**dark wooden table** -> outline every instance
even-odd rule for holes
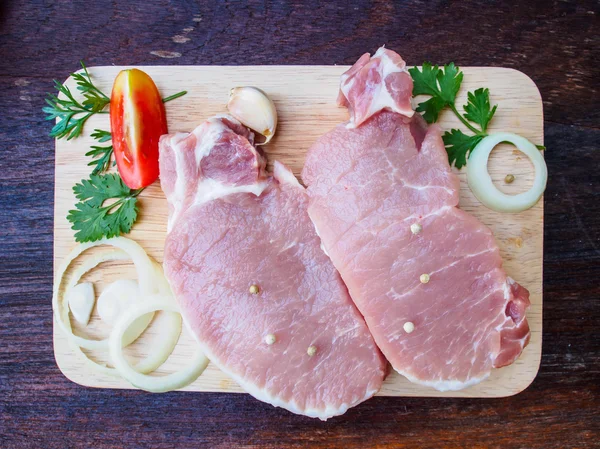
[[[0,448],[55,448],[312,447],[333,448],[404,447],[433,448],[569,448],[600,447],[600,176],[600,95],[600,9],[598,1],[521,0],[517,2],[433,1],[276,2],[166,1],[2,1],[0,7],[0,374]],[[546,154],[550,176],[545,199],[544,321],[542,366],[535,381],[523,394],[503,399],[375,398],[326,423],[294,415],[259,402],[247,395],[183,393],[152,395],[144,392],[89,389],[71,383],[59,372],[53,357],[51,304],[54,177],[54,144],[40,110],[54,78],[64,80],[82,58],[90,65],[198,64],[350,64],[364,51],[373,51],[382,43],[400,52],[409,63],[455,61],[458,65],[509,66],[527,73],[539,86],[544,101]]]

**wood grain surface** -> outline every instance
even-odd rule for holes
[[[289,166],[299,179],[308,148],[321,136],[348,118],[346,110],[336,105],[339,77],[349,66],[244,66],[156,67],[139,67],[152,76],[163,96],[172,95],[174,86],[189,91],[185,97],[167,104],[169,132],[189,131],[213,115],[225,112],[230,88],[241,85],[258,86],[270,95],[278,108],[279,123],[275,138],[263,148],[271,165],[276,159]],[[497,213],[482,205],[467,186],[466,170],[456,171],[461,180],[460,207],[473,214],[492,229],[504,260],[505,271],[531,291],[531,306],[527,313],[531,334],[530,342],[517,362],[503,369],[494,370],[489,379],[475,386],[459,391],[440,392],[432,388],[416,385],[394,371],[388,376],[378,395],[387,396],[488,397],[510,396],[524,390],[533,380],[540,364],[542,340],[543,201],[530,210],[517,214]],[[465,103],[467,92],[486,85],[493,93],[491,100],[499,109],[490,126],[490,132],[502,130],[519,134],[539,144],[543,144],[543,123],[542,104],[538,88],[526,75],[513,69],[463,67],[464,79],[458,98],[459,105]],[[86,135],[69,141],[56,140],[55,171],[54,263],[56,271],[75,244],[74,233],[66,217],[76,201],[72,191],[73,185],[90,175],[89,158],[84,155],[94,143],[88,134],[94,129],[109,129],[108,116],[99,114],[86,124]],[[167,207],[164,195],[157,181],[140,196],[140,216],[129,236],[139,243],[158,261],[162,261],[167,224]],[[109,388],[132,388],[124,379],[101,374],[92,370],[80,354],[74,352],[64,333],[54,325],[54,346],[57,365],[68,378],[82,385]],[[533,182],[534,173],[529,159],[512,146],[504,145],[495,149],[488,165],[494,181],[504,191],[515,193],[527,190]],[[213,365],[185,390],[202,391],[241,392],[241,388]],[[116,262],[99,267],[85,279],[93,281],[98,295],[102,287],[119,278],[137,276],[130,263]],[[182,369],[198,348],[190,334],[184,332],[177,351],[160,372]],[[132,359],[146,356],[164,331],[158,323],[154,323],[130,351]],[[107,93],[121,67],[97,67],[88,69],[96,85]],[[107,328],[94,312],[89,326],[77,330],[78,334],[99,337],[107,335]],[[439,124],[445,129],[461,127],[459,120],[451,113],[442,113]],[[108,362],[106,351],[96,351],[87,355],[104,363]],[[516,177],[512,184],[503,183],[508,172]],[[70,77],[66,84],[76,92],[75,81]],[[73,264],[73,268],[80,264],[82,257]]]
[[[0,88],[3,110],[0,116],[0,343],[0,448],[183,448],[187,447],[316,448],[586,448],[599,446],[600,368],[600,189],[599,112],[600,8],[597,1],[436,1],[252,2],[126,1],[8,0],[0,3]],[[544,105],[549,185],[545,195],[543,345],[540,372],[530,387],[516,396],[498,399],[428,398],[375,398],[326,423],[295,416],[240,394],[175,392],[156,396],[138,391],[83,388],[67,380],[57,367],[53,353],[50,297],[52,284],[54,169],[54,144],[40,110],[54,78],[63,80],[82,58],[90,65],[179,65],[350,64],[364,51],[373,51],[383,43],[400,52],[409,63],[453,61],[462,66],[499,66],[516,68],[531,77],[540,89]]]

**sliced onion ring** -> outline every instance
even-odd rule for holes
[[[514,213],[523,211],[532,207],[538,202],[545,190],[548,176],[546,163],[540,151],[529,141],[523,137],[512,133],[495,133],[484,138],[480,142],[472,151],[467,164],[467,177],[469,186],[477,198],[486,206],[498,212],[509,212]],[[509,195],[502,192],[494,185],[487,169],[488,160],[493,148],[501,142],[510,142],[531,159],[534,166],[535,174],[533,186],[526,192],[514,195]]]
[[[147,298],[145,302],[135,304],[124,313],[117,321],[110,336],[110,355],[116,369],[123,378],[138,388],[151,392],[165,392],[185,387],[197,379],[208,365],[209,361],[199,349],[189,365],[180,371],[162,377],[150,376],[140,373],[129,365],[123,354],[121,342],[124,334],[133,322],[142,315],[160,310],[171,312],[179,312],[177,304],[168,298],[159,295]]]
[[[53,297],[52,304],[57,323],[66,335],[69,340],[78,346],[87,349],[104,349],[108,348],[108,339],[98,340],[93,340],[77,336],[72,332],[71,327],[66,325],[68,319],[68,308],[67,314],[61,313],[61,303],[66,305],[60,293],[60,289],[64,275],[71,263],[82,253],[92,247],[103,245],[113,246],[122,250],[130,257],[136,268],[141,295],[145,297],[158,293],[161,287],[156,279],[156,273],[155,266],[153,262],[141,246],[132,240],[122,237],[115,237],[117,238],[105,239],[94,242],[83,243],[75,247],[62,263],[58,271],[54,285]],[[99,265],[99,261],[92,266]]]
[[[180,335],[182,322],[180,314],[175,312],[166,312],[164,316],[158,317],[163,322],[159,328],[167,330],[161,333],[161,338],[155,349],[150,354],[134,366],[137,371],[143,373],[150,373],[162,365],[173,351]],[[111,260],[125,260],[130,258],[123,250],[113,250],[88,259],[74,271],[67,285],[66,290],[77,283],[83,275],[101,263]],[[68,306],[64,302],[62,311],[65,327],[71,335],[76,338],[68,339],[73,350],[78,356],[82,357],[89,367],[100,373],[115,376],[120,376],[116,370],[91,360],[75,342],[79,337],[73,335],[68,315]],[[162,272],[161,266],[156,262],[152,261],[156,276],[158,290],[165,295],[170,295],[170,290]],[[108,350],[108,339],[103,340],[106,344]],[[98,340],[89,340],[95,342]]]
[[[114,250],[102,254],[96,257],[88,259],[76,270],[73,273],[70,280],[65,289],[65,293],[73,285],[75,285],[83,275],[101,263],[112,260],[124,260],[128,258],[125,252],[118,250]],[[118,372],[113,368],[108,367],[92,360],[84,353],[78,345],[74,342],[75,338],[68,338],[68,341],[74,353],[83,359],[89,367],[102,374],[118,376]],[[56,320],[61,328],[67,336],[71,335],[77,338],[81,338],[74,335],[72,332],[71,324],[68,316],[69,312],[68,306],[64,300],[62,303],[62,309],[60,309],[60,302],[57,306],[60,310],[56,310],[53,296],[53,307],[55,311]],[[62,282],[60,278],[57,282]]]

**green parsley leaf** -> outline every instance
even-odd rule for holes
[[[77,89],[82,93],[84,98],[82,102],[77,100],[69,88],[58,81],[54,80],[54,85],[59,95],[48,94],[45,100],[47,106],[43,107],[42,111],[46,113],[45,120],[57,120],[49,135],[58,139],[65,138],[69,140],[80,135],[86,121],[93,115],[97,113],[104,113],[103,109],[110,103],[110,99],[93,84],[90,76],[84,63],[81,62],[84,73],[72,73],[71,75],[75,80],[77,85]],[[65,98],[58,98],[62,94]]]
[[[463,73],[458,70],[460,69],[451,62],[443,67],[445,69],[439,71],[437,78],[440,88],[440,94],[448,106],[454,104],[455,100],[463,79]]]
[[[112,136],[110,132],[98,129],[93,129],[95,130],[91,133],[91,137],[98,141],[99,143],[103,143],[108,141],[111,140]]]
[[[456,168],[461,169],[467,162],[468,156],[478,143],[485,137],[481,135],[468,136],[458,129],[452,129],[451,131],[447,132],[443,135],[443,139],[448,155],[450,166],[455,165]]]
[[[83,61],[81,63],[83,69],[83,73],[74,73],[70,75],[75,79],[77,85],[77,89],[83,94],[84,98],[83,105],[88,109],[94,112],[99,112],[110,103],[110,98],[102,92],[92,83],[91,78]]]
[[[413,95],[430,95],[431,98],[419,104],[417,108],[417,112],[424,112],[423,117],[429,124],[437,121],[439,117],[439,113],[447,106],[453,106],[464,75],[459,70],[453,63],[447,64],[442,70],[437,65],[433,67],[430,63],[424,62],[421,70],[415,67],[408,70],[413,79]]]
[[[123,198],[130,196],[135,192],[125,185],[119,175],[115,173],[101,175],[92,175],[89,180],[82,180],[80,184],[76,184],[73,188],[73,192],[78,200],[87,202],[95,206],[101,206],[106,199]]]
[[[91,174],[96,174],[104,172],[110,168],[110,164],[113,153],[113,145],[107,146],[91,146],[91,150],[84,155],[94,158],[91,162],[88,163],[88,166],[95,166]],[[95,129],[90,136],[95,139],[100,143],[104,143],[111,140],[111,133],[100,129]],[[113,161],[113,167],[117,161]]]
[[[119,175],[111,173],[102,175],[91,175],[89,180],[82,180],[80,184],[76,184],[73,188],[76,198],[80,201],[75,206],[75,210],[70,210],[67,218],[72,224],[72,229],[76,231],[75,238],[77,242],[97,241],[104,237],[108,238],[118,236],[123,233],[129,233],[138,213],[137,197],[143,189],[132,190],[125,185]],[[117,200],[105,206],[107,200]]]
[[[493,117],[497,108],[497,105],[491,108],[488,88],[480,88],[472,92],[468,92],[468,103],[464,107],[465,114],[464,117],[468,120],[477,124],[481,127],[481,131],[485,133],[489,123]]]
[[[431,63],[423,62],[421,72],[416,66],[408,70],[413,79],[413,96],[422,95],[439,96],[440,93],[437,80],[440,70],[438,66],[432,66]]]
[[[113,152],[113,145],[103,147],[99,146],[91,146],[92,149],[84,155],[94,158],[93,160],[88,163],[88,166],[94,166],[92,173],[93,174],[103,173],[109,169],[111,165],[111,160]]]
[[[444,101],[440,97],[434,96],[429,99],[419,104],[416,109],[417,112],[423,112],[423,117],[427,123],[436,123],[439,117],[439,113],[443,110],[446,105]]]

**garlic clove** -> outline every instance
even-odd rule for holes
[[[66,297],[69,307],[73,316],[77,322],[86,326],[89,322],[94,305],[95,299],[94,288],[92,283],[79,283],[67,291]]]
[[[267,94],[260,89],[250,86],[232,88],[230,92],[230,97],[227,106],[229,113],[241,122],[242,124],[265,137],[265,141],[256,145],[263,145],[269,142],[272,138],[275,132],[277,125],[277,112],[274,104]]]
[[[129,279],[120,279],[107,286],[98,298],[97,311],[102,321],[110,325],[114,324],[119,317],[130,304],[137,301],[140,294],[140,290],[137,281]]]
[[[100,295],[98,299],[97,308],[98,314],[103,321],[108,324],[114,324],[123,313],[134,304],[142,301],[140,289],[137,281],[129,279],[119,279],[108,285]],[[148,326],[155,313],[148,313],[138,318],[128,327],[123,336],[123,346],[127,346],[137,339],[144,331]]]

